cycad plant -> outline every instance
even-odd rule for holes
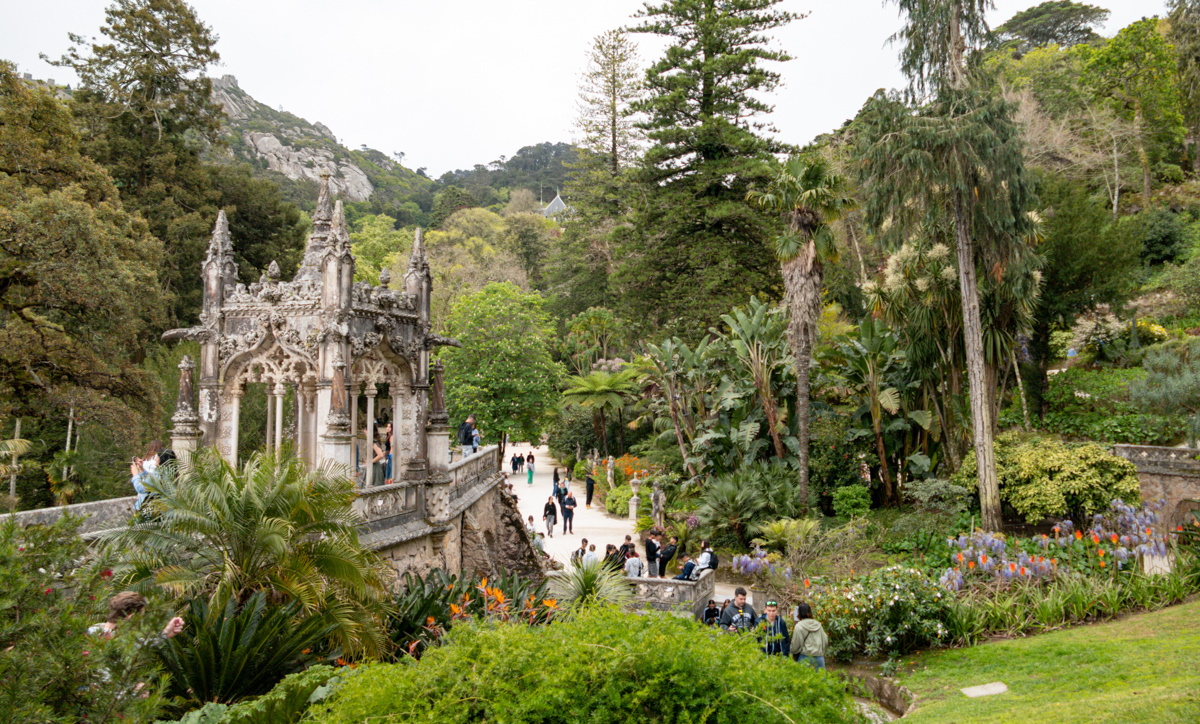
[[[787,231],[775,238],[775,255],[781,265],[787,301],[791,311],[790,333],[797,373],[796,404],[800,494],[803,501],[809,500],[809,373],[817,321],[822,313],[821,296],[825,262],[836,260],[837,252],[832,225],[856,205],[845,178],[833,171],[826,160],[814,156],[793,156],[777,170],[764,191],[750,191],[747,199],[757,207],[783,215]]]
[[[344,469],[331,464],[313,467],[286,451],[252,456],[241,470],[235,469],[212,447],[194,453],[190,464],[160,473],[156,485],[157,496],[144,506],[141,518],[104,541],[123,561],[117,572],[125,584],[142,590],[158,587],[177,597],[205,597],[214,602],[246,602],[257,592],[265,592],[272,601],[294,602],[301,617],[334,615],[332,635],[339,649],[351,654],[379,655],[385,648],[382,620],[385,609],[385,563],[358,542],[359,517],[352,510],[354,485]]]
[[[625,607],[632,603],[633,595],[629,579],[620,571],[614,571],[601,560],[585,562],[581,561],[568,567],[558,576],[553,579],[550,585],[550,590],[560,606],[571,612],[576,612],[583,607],[601,605]]]
[[[752,467],[747,467],[717,479],[704,489],[702,501],[697,511],[697,515],[702,525],[710,529],[715,536],[725,533],[732,533],[742,545],[748,545],[750,528],[757,523],[763,514],[766,505],[760,490],[762,484],[761,472]]]

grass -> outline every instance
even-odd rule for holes
[[[1151,613],[1130,616],[1114,622],[1073,628],[1028,638],[993,642],[970,648],[927,652],[905,662],[900,681],[917,695],[917,709],[903,720],[912,724],[996,722],[1052,722],[1056,724],[1118,722],[1200,723],[1200,600]],[[958,689],[997,681],[1006,683],[1009,693],[968,700]]]

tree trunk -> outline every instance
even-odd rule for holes
[[[893,503],[893,488],[881,426],[881,412],[872,407],[872,423],[880,465],[880,471],[884,489],[883,493],[885,504],[889,505]]]
[[[1002,522],[988,401],[986,397],[985,362],[984,357],[978,292],[972,243],[966,209],[961,196],[955,196],[954,208],[958,271],[963,312],[963,329],[968,375],[969,392],[981,511],[981,523],[984,531],[1002,531]]]
[[[781,264],[785,289],[791,311],[790,334],[795,360],[797,379],[795,409],[797,420],[798,462],[798,484],[800,497],[806,510],[809,506],[810,482],[809,478],[810,422],[810,367],[812,352],[813,329],[820,310],[820,294],[823,281],[823,269],[816,257],[815,245],[811,240],[797,257]]]
[[[1134,136],[1137,146],[1137,153],[1143,176],[1143,208],[1149,207],[1151,196],[1151,175],[1148,154],[1142,130],[1144,123],[1142,107],[1140,102],[1135,102],[1134,109]]]
[[[682,431],[682,419],[677,407],[677,402],[675,398],[673,389],[669,386],[665,389],[668,396],[668,408],[670,412],[677,442],[685,466],[692,478],[696,478],[698,475],[693,465],[688,460],[688,452]]]
[[[1020,366],[1016,354],[1015,344],[1010,351],[1014,374],[1020,397],[1020,402],[1022,410],[1023,424],[1023,429],[1027,432],[1031,430],[1031,424],[1027,399]]]

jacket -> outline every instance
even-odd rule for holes
[[[557,509],[554,503],[548,501],[544,507],[543,516],[543,520],[550,518],[557,518]]]
[[[639,558],[629,558],[625,563],[625,572],[628,577],[640,577],[642,574],[642,560]]]
[[[774,623],[768,621],[764,615],[759,621],[759,639],[763,644],[763,649],[766,654],[776,654],[786,656],[790,655],[790,639],[786,623],[781,616],[777,616]]]
[[[464,421],[459,427],[457,436],[458,438],[458,442],[462,445],[472,445],[474,440],[474,432],[473,428],[469,422]]]
[[[732,601],[722,612],[719,622],[720,629],[725,630],[732,626],[740,633],[754,628],[757,622],[757,617],[752,607],[748,603],[740,608]]]
[[[673,544],[668,543],[662,550],[659,556],[660,565],[664,567],[673,559],[677,550],[677,546]]]
[[[689,560],[684,564],[680,574],[674,577],[675,580],[691,580],[695,564],[694,560]]]
[[[647,562],[656,562],[659,558],[659,544],[652,538],[647,540],[645,544],[646,550],[646,558]]]
[[[828,636],[819,622],[808,617],[797,622],[794,627],[790,647],[791,655],[802,655],[814,657],[824,657],[828,642]]]
[[[574,513],[574,508],[578,506],[576,500],[572,494],[568,492],[566,495],[560,498],[560,504],[564,517],[572,517]]]

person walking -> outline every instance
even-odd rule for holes
[[[591,508],[595,487],[595,481],[591,473],[589,471],[585,479],[586,498],[585,505],[587,509]]]
[[[811,605],[801,602],[797,607],[796,615],[797,621],[794,627],[789,649],[797,662],[804,662],[810,664],[814,668],[820,670],[825,668],[825,654],[828,643],[828,637],[821,624],[812,617]]]
[[[769,655],[781,655],[786,657],[790,655],[790,639],[786,623],[779,614],[778,603],[772,600],[767,600],[764,605],[764,611],[758,625],[759,640],[763,643],[765,653]]]
[[[527,471],[527,485],[532,486],[533,481],[534,469],[532,464],[526,465]]]
[[[627,577],[634,578],[642,576],[643,567],[642,562],[635,550],[631,552],[630,556],[625,563],[625,570]]]
[[[513,457],[510,459],[510,463],[513,475],[517,474],[519,471],[518,456],[514,453]]]
[[[718,626],[723,630],[735,633],[741,633],[754,628],[757,622],[757,617],[752,606],[746,602],[747,592],[743,587],[736,587],[733,600],[722,612]]]
[[[548,536],[553,538],[553,531],[557,521],[557,510],[553,496],[550,496],[544,507],[543,514],[543,520],[545,524]]]
[[[553,468],[552,481],[556,489],[557,489],[561,479],[559,474],[559,470],[558,466]]]
[[[619,547],[618,551],[624,561],[630,557],[631,553],[635,551],[635,546],[630,535],[626,535],[623,544]]]
[[[577,505],[574,495],[567,489],[565,495],[560,498],[560,505],[563,515],[563,530],[564,534],[569,533],[573,535],[573,523],[574,511]]]
[[[662,550],[659,555],[659,577],[664,579],[667,575],[666,570],[671,560],[675,557],[678,547],[678,538],[675,536],[671,536],[667,544]]]
[[[645,545],[646,551],[646,575],[649,577],[658,577],[658,568],[660,544],[659,544],[657,531],[651,531],[647,538]]]

